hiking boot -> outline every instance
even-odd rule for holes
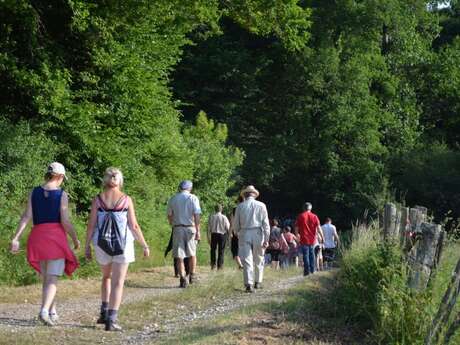
[[[101,312],[99,317],[97,321],[97,324],[105,324],[107,321],[108,313],[106,312]]]
[[[108,331],[116,331],[120,332],[122,331],[122,327],[115,322],[116,321],[107,320],[105,323],[105,330]]]
[[[255,292],[253,287],[251,286],[253,285],[247,285],[246,288],[245,292],[249,293],[253,293]]]
[[[254,284],[254,288],[257,289],[262,289],[262,287],[261,283],[257,282]]]
[[[44,314],[40,313],[39,316],[39,320],[43,325],[50,326],[54,326],[54,324],[51,319],[49,315],[50,314]]]
[[[53,324],[57,324],[59,321],[59,317],[57,313],[53,313],[49,314],[50,319]]]
[[[188,285],[188,279],[187,281],[186,277],[180,277],[180,283],[179,287],[182,288],[186,288]]]

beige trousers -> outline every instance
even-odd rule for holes
[[[256,282],[261,283],[263,279],[264,259],[264,248],[262,247],[263,241],[263,233],[261,228],[251,228],[249,229],[242,229],[239,233],[239,256],[243,264],[244,270],[243,268],[244,282],[245,286],[252,285]]]

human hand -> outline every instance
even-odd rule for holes
[[[85,256],[87,260],[91,260],[92,258],[92,254],[90,245],[87,245],[85,248]]]
[[[150,256],[150,251],[148,246],[144,246],[143,249],[143,254],[144,258],[146,258]]]
[[[20,244],[18,240],[13,239],[11,242],[11,246],[10,249],[11,253],[16,254],[19,252]]]
[[[81,245],[79,240],[78,239],[74,239],[76,240],[73,240],[74,246],[74,250],[77,251],[80,249]]]
[[[268,248],[269,244],[268,242],[263,242],[262,246],[264,249]]]

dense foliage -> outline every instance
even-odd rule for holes
[[[378,207],[389,196],[408,199],[417,204],[423,204],[436,211],[439,219],[450,209],[458,216],[460,189],[432,183],[429,190],[421,190],[416,179],[406,184],[415,164],[419,165],[417,178],[428,180],[435,174],[444,181],[459,173],[459,167],[452,159],[445,169],[426,166],[432,163],[431,150],[425,151],[426,147],[443,147],[446,156],[455,156],[458,148],[460,50],[459,45],[459,3],[452,0],[451,6],[437,10],[436,2],[391,0],[355,1],[311,1],[300,2],[311,14],[310,39],[303,48],[287,49],[277,37],[256,35],[230,18],[224,17],[221,22],[223,35],[202,38],[198,35],[190,36],[198,44],[186,48],[184,57],[174,72],[173,91],[181,103],[186,118],[202,108],[219,121],[227,123],[231,142],[247,152],[241,178],[260,186],[274,216],[294,211],[305,199],[312,200],[321,216],[330,215],[346,226],[366,209]],[[439,208],[437,194],[454,193],[454,198],[444,197],[445,203]]]
[[[0,187],[4,203],[0,210],[0,244],[4,247],[11,236],[30,188],[39,183],[46,163],[57,159],[68,168],[71,178],[64,188],[69,192],[79,230],[82,235],[90,199],[100,190],[100,176],[107,166],[119,166],[126,175],[126,187],[138,206],[140,219],[149,239],[160,250],[170,234],[164,218],[164,204],[182,178],[192,178],[206,211],[218,201],[230,206],[235,193],[242,184],[256,184],[274,216],[296,211],[305,199],[312,201],[321,216],[328,214],[346,226],[365,209],[377,207],[390,193],[438,211],[439,218],[451,209],[455,218],[460,208],[458,177],[460,89],[460,2],[451,0],[449,7],[437,8],[437,1],[407,0],[336,1],[296,0],[160,0],[156,1],[6,0],[0,2]],[[0,277],[14,266],[8,259],[0,260]],[[161,260],[161,251],[155,251],[154,262]]]

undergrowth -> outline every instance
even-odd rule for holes
[[[374,226],[366,227],[357,226],[353,231],[353,238],[349,247],[344,250],[337,285],[337,303],[341,313],[346,316],[346,321],[367,329],[371,342],[378,344],[401,345],[410,345],[423,344],[430,325],[449,280],[450,274],[458,256],[459,244],[454,242],[449,243],[441,262],[437,273],[427,289],[420,292],[410,289],[407,284],[408,278],[408,269],[400,247],[396,242],[384,242],[381,238],[378,228]]]

